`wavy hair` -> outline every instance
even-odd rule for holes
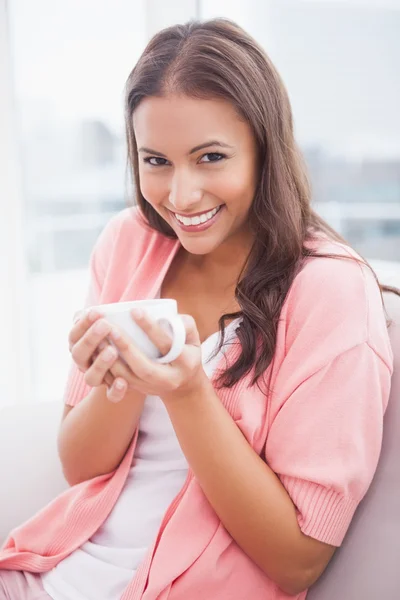
[[[172,93],[203,99],[220,98],[229,101],[249,124],[256,140],[259,160],[259,178],[255,195],[249,214],[249,220],[254,232],[254,243],[236,286],[235,297],[241,309],[238,313],[224,314],[218,322],[222,334],[220,348],[224,342],[225,325],[228,320],[241,316],[242,322],[237,334],[241,344],[241,352],[236,361],[220,375],[217,384],[230,387],[253,369],[252,384],[257,383],[271,362],[275,352],[278,323],[282,307],[290,287],[304,260],[309,256],[359,260],[354,257],[318,253],[310,248],[308,242],[316,241],[321,232],[339,243],[349,244],[311,208],[311,192],[304,162],[294,138],[291,106],[285,86],[271,61],[255,40],[236,24],[226,19],[215,19],[205,22],[193,21],[163,29],[151,39],[128,78],[126,85],[125,112],[128,160],[135,186],[136,201],[151,228],[166,236],[176,238],[175,232],[144,198],[140,190],[137,146],[133,126],[133,113],[143,99],[150,96],[163,96]],[[394,288],[380,284],[370,265],[363,259],[374,275],[381,291],[400,292]]]

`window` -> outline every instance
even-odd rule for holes
[[[125,145],[123,123],[123,90],[126,78],[144,47],[146,40],[144,1],[119,0],[117,4],[99,0],[56,2],[49,0],[9,0],[9,27],[20,153],[22,160],[23,201],[31,375],[31,387],[28,400],[55,400],[62,395],[69,362],[67,339],[74,312],[82,305],[87,285],[87,263],[93,243],[110,216],[126,205],[125,182]]]
[[[382,273],[385,281],[400,282],[400,110],[400,80],[398,76],[398,65],[400,53],[400,5],[398,1],[372,0],[280,0],[236,2],[201,0],[201,14],[203,18],[222,16],[233,19],[248,30],[261,44],[274,62],[286,85],[293,108],[296,136],[307,160],[313,186],[314,203],[318,212]]]
[[[400,50],[400,4],[395,0],[176,0],[172,4],[159,0],[118,0],[117,4],[102,0],[55,2],[48,0],[0,0],[0,176],[5,200],[1,239],[3,250],[0,263],[2,280],[7,282],[1,303],[6,333],[0,356],[3,374],[0,380],[0,405],[22,399],[31,401],[60,399],[70,359],[66,341],[74,312],[82,305],[87,283],[87,264],[92,245],[109,217],[126,205],[125,145],[123,119],[123,87],[150,34],[170,24],[198,16],[205,19],[220,16],[231,18],[248,30],[264,47],[279,70],[289,92],[295,117],[296,136],[308,162],[317,210],[375,267],[384,282],[400,284],[400,83],[397,64]],[[17,137],[11,126],[17,123]]]

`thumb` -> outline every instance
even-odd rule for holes
[[[193,317],[189,315],[184,314],[180,316],[184,324],[186,332],[186,345],[201,346],[200,337],[197,327],[196,323]]]
[[[107,390],[106,394],[109,401],[116,403],[120,402],[124,397],[127,390],[127,383],[124,379],[120,378],[116,378],[112,384]]]

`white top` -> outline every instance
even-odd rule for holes
[[[53,600],[119,600],[157,534],[165,513],[182,488],[187,477],[188,466],[163,402],[158,396],[147,396],[139,423],[139,433],[131,468],[124,487],[114,508],[106,520],[89,541],[59,563],[54,569],[42,575],[43,587]],[[203,368],[210,379],[226,349],[226,344],[216,356],[209,361],[221,338],[217,331],[201,344]],[[241,319],[236,319],[227,326],[225,339],[226,343],[232,340]]]

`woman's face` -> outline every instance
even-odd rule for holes
[[[164,97],[150,97],[143,100],[134,112],[133,123],[138,151],[140,186],[142,195],[171,227],[176,233],[182,245],[189,253],[201,255],[211,253],[227,240],[243,243],[249,239],[248,215],[255,193],[257,174],[257,157],[255,140],[249,125],[240,118],[232,105],[224,100],[195,99],[184,96],[169,95]]]

